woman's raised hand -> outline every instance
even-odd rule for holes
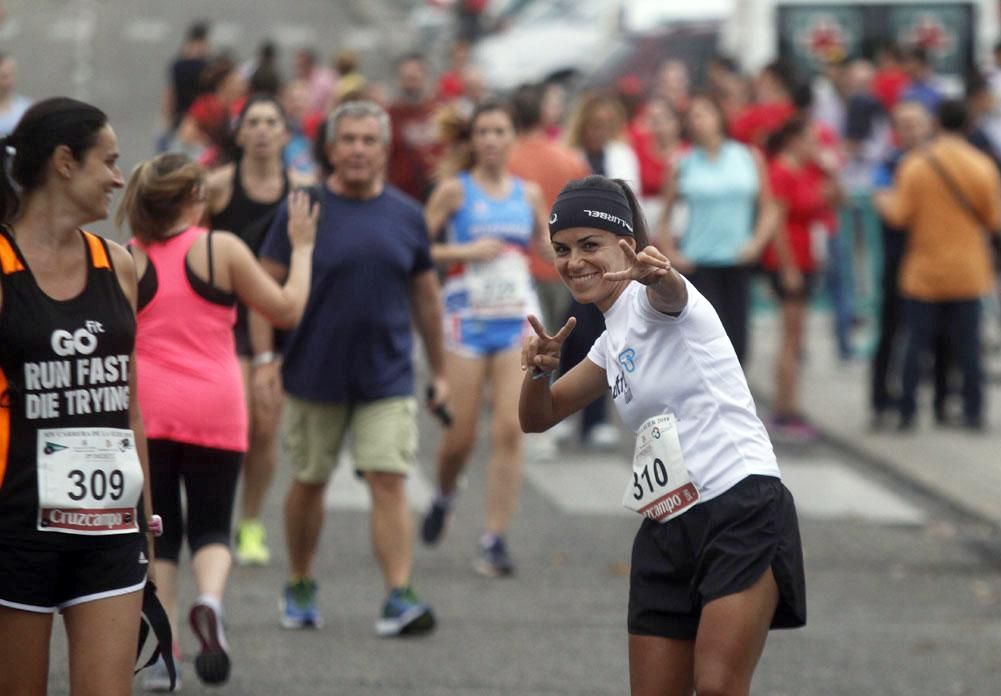
[[[528,320],[536,335],[527,337],[524,342],[523,346],[521,366],[523,371],[533,369],[543,373],[551,373],[559,368],[561,347],[576,325],[576,318],[570,317],[560,330],[554,335],[549,335],[538,318],[533,315],[529,315]]]
[[[671,262],[663,253],[654,246],[650,245],[637,253],[625,239],[619,239],[619,245],[626,255],[627,267],[622,271],[606,272],[603,276],[605,280],[614,281],[624,280],[629,281],[635,280],[645,285],[652,285],[670,273],[671,267]]]
[[[305,191],[292,191],[288,197],[288,211],[289,215],[288,230],[288,236],[293,247],[313,245],[315,240],[320,207],[318,202],[311,204],[309,194]]]

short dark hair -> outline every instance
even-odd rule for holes
[[[532,130],[540,126],[542,119],[542,105],[544,89],[540,84],[523,84],[517,88],[512,95],[510,104],[514,119],[516,129],[520,133]]]
[[[965,102],[955,99],[945,99],[939,105],[937,111],[937,119],[940,126],[944,131],[951,133],[963,133],[966,129],[968,121],[968,111]]]
[[[930,65],[930,55],[928,50],[925,46],[914,44],[907,48],[904,53],[905,58],[916,62],[925,66]]]
[[[210,32],[210,26],[208,22],[204,20],[199,20],[192,23],[187,30],[186,40],[190,42],[195,41],[203,41],[207,40]]]

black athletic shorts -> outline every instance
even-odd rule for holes
[[[786,289],[782,281],[781,273],[776,271],[768,274],[772,289],[779,301],[794,301],[798,300],[804,302],[809,301],[813,293],[815,285],[817,281],[817,274],[813,272],[801,271],[803,281],[800,290],[793,292]]]
[[[646,518],[635,536],[632,554],[628,623],[629,633],[679,639],[695,639],[703,607],[713,600],[749,589],[771,567],[778,586],[780,597],[771,628],[797,628],[806,622],[805,580],[798,522],[792,495],[780,480],[771,476],[753,475],[744,479],[720,496],[699,504],[679,517],[662,524]]]
[[[41,550],[23,547],[0,540],[0,605],[21,610],[42,613],[53,613],[78,604],[122,595],[141,590],[146,582],[148,563],[146,553],[146,538],[142,535],[130,534],[124,536],[121,544],[89,550]]]

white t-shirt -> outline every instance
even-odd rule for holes
[[[587,358],[605,370],[614,403],[625,424],[636,433],[647,419],[670,412],[676,420],[683,457],[692,480],[700,490],[703,502],[719,495],[750,474],[781,477],[769,437],[759,418],[740,364],[718,316],[709,302],[687,280],[688,304],[676,318],[653,309],[643,285],[633,281],[605,314],[606,330],[594,343]]]

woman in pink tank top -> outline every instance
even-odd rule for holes
[[[299,320],[307,299],[318,211],[303,191],[289,195],[289,236],[294,250],[288,280],[282,288],[260,266],[248,246],[230,232],[213,232],[197,225],[205,215],[204,170],[181,154],[165,153],[139,165],[132,173],[116,219],[120,226],[127,220],[135,238],[130,242],[140,280],[137,320],[136,357],[139,375],[138,396],[149,440],[151,491],[164,522],[164,533],[155,543],[158,593],[177,636],[177,568],[183,533],[186,529],[199,598],[189,611],[189,621],[201,645],[194,667],[204,683],[219,684],[228,680],[230,661],[222,624],[222,599],[231,563],[229,544],[231,519],[239,470],[247,445],[247,423],[243,386],[233,335],[237,299],[262,314],[278,327],[291,327]],[[164,671],[154,667],[147,678],[146,687],[158,688]],[[183,480],[187,501],[186,514],[182,512],[180,487]]]

